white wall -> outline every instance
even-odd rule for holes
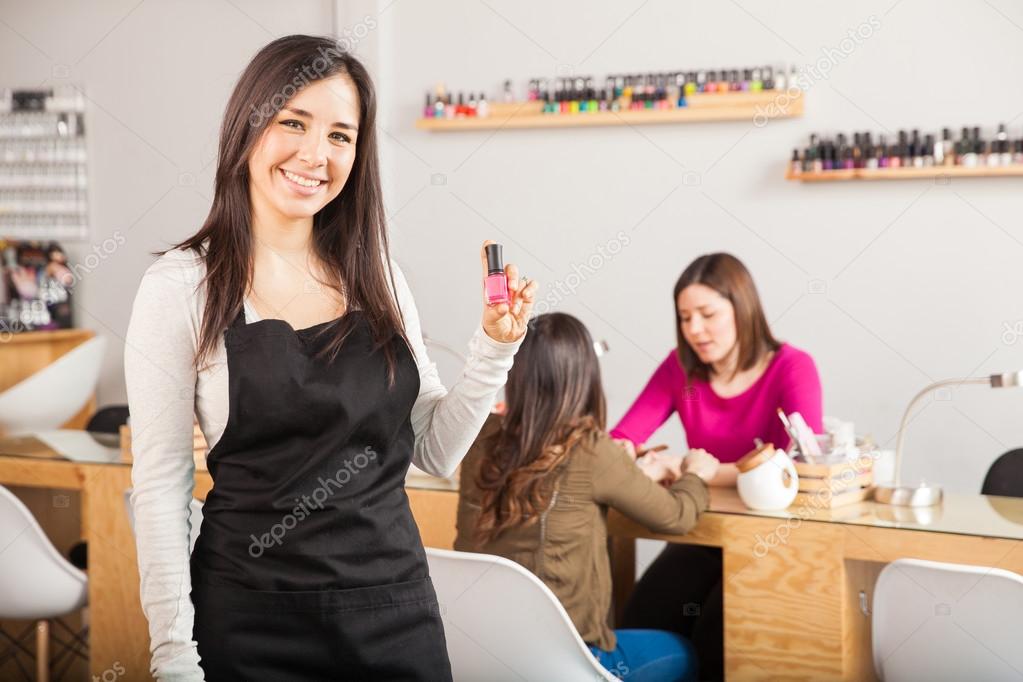
[[[782,176],[787,155],[813,131],[889,130],[1011,122],[1013,136],[1023,135],[1023,91],[1016,85],[1023,56],[1023,11],[1010,5],[957,2],[733,2],[524,3],[489,2],[395,3],[382,16],[393,38],[387,45],[390,68],[376,76],[392,114],[381,124],[396,141],[387,150],[396,251],[416,291],[427,331],[459,344],[477,320],[476,249],[485,237],[505,242],[507,257],[545,285],[563,281],[623,230],[632,242],[584,280],[556,308],[576,315],[613,347],[603,364],[611,418],[619,418],[674,342],[671,288],[684,266],[701,253],[723,249],[737,254],[752,270],[777,335],[814,354],[822,375],[826,412],[854,420],[860,431],[890,445],[905,405],[916,391],[934,379],[1023,368],[1023,342],[1005,344],[1003,323],[1023,319],[1019,179],[998,179],[814,185],[785,182]],[[761,129],[747,122],[691,125],[436,134],[413,129],[426,90],[441,79],[451,88],[495,91],[506,76],[521,84],[529,77],[725,66],[784,61],[812,65],[829,53],[835,66],[808,91],[804,118],[773,121]],[[908,475],[933,477],[954,491],[977,492],[987,467],[1000,452],[1023,443],[1023,393],[964,387],[925,407],[908,434]],[[656,439],[681,444],[681,431],[675,420]],[[869,39],[843,42],[857,28]],[[446,185],[431,185],[433,173],[443,174]]]
[[[930,379],[1023,368],[1023,342],[1003,342],[1003,324],[1023,320],[1019,179],[805,186],[781,180],[785,158],[811,131],[985,125],[1011,120],[1015,136],[1023,126],[1023,91],[1018,87],[1023,11],[1007,2],[730,2],[527,3],[382,0],[338,3],[336,20],[331,2],[104,2],[81,7],[49,0],[25,4],[6,0],[0,6],[0,84],[26,86],[69,80],[85,85],[89,103],[92,242],[71,247],[80,259],[119,230],[127,241],[86,277],[76,300],[80,324],[108,335],[112,342],[100,387],[101,403],[123,402],[122,340],[138,278],[151,260],[148,254],[196,231],[208,210],[220,115],[234,81],[255,50],[278,34],[352,28],[370,16],[374,27],[358,48],[375,74],[381,95],[384,172],[396,253],[415,289],[427,333],[462,348],[479,316],[479,243],[487,237],[503,241],[508,258],[550,288],[624,230],[630,245],[585,278],[556,308],[577,315],[613,348],[603,364],[612,420],[620,416],[673,343],[671,286],[689,260],[711,250],[731,250],[753,270],[777,335],[815,355],[824,381],[826,412],[855,420],[860,430],[888,443],[907,399]],[[746,122],[654,127],[429,134],[414,129],[425,91],[441,78],[454,88],[494,91],[506,76],[520,83],[534,76],[815,61],[873,15],[880,25],[807,93],[806,116],[757,128]],[[909,475],[934,477],[952,490],[976,491],[991,459],[1023,441],[1023,393],[962,388],[923,410],[909,435]],[[680,446],[682,432],[674,421],[661,435]],[[809,293],[819,279],[827,293]]]

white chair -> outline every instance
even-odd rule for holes
[[[53,546],[28,508],[7,488],[0,486],[0,619],[36,621],[34,625],[17,637],[4,634],[10,646],[0,657],[0,663],[12,657],[20,668],[17,651],[31,653],[23,642],[34,628],[36,636],[36,679],[42,682],[49,680],[50,664],[50,623],[86,606],[88,599],[88,580],[86,574],[69,563]],[[55,662],[69,653],[83,655],[84,633],[75,634],[64,626],[71,635],[71,642],[58,640],[64,649]],[[69,667],[74,656],[69,656],[66,663]]]
[[[427,548],[426,552],[444,623],[448,650],[455,682],[495,682],[605,680],[618,679],[599,664],[582,640],[558,599],[535,575],[515,562],[497,556]]]
[[[912,559],[900,559],[889,564],[881,571],[874,590],[872,617],[874,666],[878,677],[887,682],[927,680],[931,682],[973,680],[989,682],[1021,679],[1023,671],[1023,577],[1007,570]]]
[[[106,339],[98,335],[79,345],[42,369],[0,393],[0,430],[12,435],[35,431],[59,428],[81,410],[94,392],[98,380],[106,346]]]
[[[189,519],[190,523],[189,544],[189,551],[192,551],[199,533],[203,517],[203,504],[199,499],[192,498],[189,505]],[[124,492],[124,497],[129,523],[134,534],[135,531],[135,517],[134,510],[131,499],[133,489],[129,488]]]

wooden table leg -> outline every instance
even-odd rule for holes
[[[148,627],[140,602],[138,572],[134,537],[130,527],[123,494],[131,485],[129,467],[105,465],[83,465],[83,505],[87,521],[82,530],[88,543],[90,623],[90,674],[97,679],[105,679],[104,672],[123,670],[118,682],[132,682],[136,680],[151,680]]]
[[[723,544],[723,581],[726,677],[730,680],[778,680],[782,679],[839,680],[843,678],[843,608],[844,562],[842,556],[842,529],[830,524],[753,517],[731,518]]]

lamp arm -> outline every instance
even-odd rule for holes
[[[895,470],[894,486],[898,488],[901,484],[901,469],[905,432],[914,408],[923,397],[933,391],[946,386],[957,386],[965,384],[990,384],[991,380],[989,377],[973,377],[964,379],[952,379],[935,382],[927,386],[916,394],[908,406],[902,417],[897,437],[894,466]]]

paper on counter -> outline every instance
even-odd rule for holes
[[[70,429],[58,429],[54,430],[35,431],[33,436],[44,443],[66,459],[77,462],[94,463],[119,463],[121,459],[119,448],[111,448],[98,443],[87,431]]]

